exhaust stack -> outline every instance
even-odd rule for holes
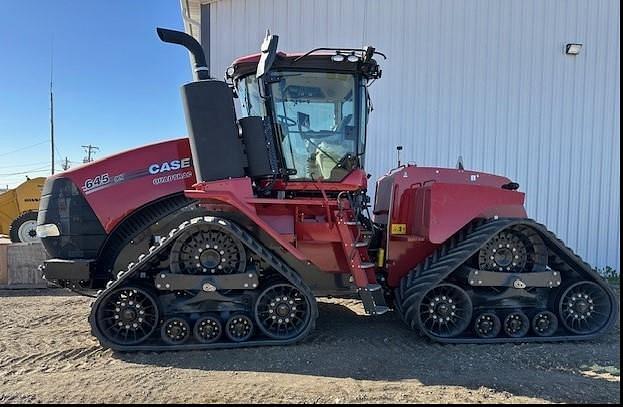
[[[207,182],[231,178],[239,178],[245,175],[244,168],[246,161],[240,139],[233,100],[233,92],[225,82],[210,78],[203,50],[200,44],[192,37],[186,33],[162,28],[157,28],[158,37],[164,42],[181,45],[187,49],[193,57],[194,63],[194,76],[195,80],[182,86],[181,92],[196,178],[198,182]]]
[[[203,49],[200,43],[193,37],[183,32],[157,27],[157,33],[159,37],[163,42],[181,45],[189,51],[193,57],[194,70],[193,68],[195,80],[201,80],[210,79],[209,68],[207,65]]]

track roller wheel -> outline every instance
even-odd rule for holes
[[[509,337],[514,338],[519,338],[523,337],[528,333],[530,326],[530,321],[528,317],[521,311],[514,311],[506,316],[503,325],[504,331]]]
[[[136,345],[147,339],[155,330],[159,320],[158,306],[155,298],[147,289],[130,286],[113,290],[103,298],[96,314],[96,324],[107,341],[120,345]]]
[[[161,336],[164,342],[170,345],[178,345],[183,343],[187,341],[190,335],[190,328],[188,323],[184,319],[177,317],[173,317],[164,322],[161,328]]]
[[[540,311],[533,317],[532,322],[532,328],[536,335],[544,337],[551,336],[557,331],[558,327],[558,319],[555,314],[549,311]]]
[[[457,286],[452,284],[441,284],[428,291],[423,297],[420,303],[418,316],[420,328],[430,335],[439,337],[448,338],[457,336],[463,332],[470,324],[472,313],[472,303],[468,295],[464,290]]]
[[[564,327],[572,333],[585,335],[595,333],[605,326],[612,312],[612,305],[608,296],[604,289],[597,284],[592,282],[578,282],[567,288],[560,298],[559,307],[559,313],[561,321]]]
[[[222,326],[219,320],[216,317],[209,316],[198,319],[195,324],[193,331],[195,339],[203,344],[212,343],[216,341],[221,337],[222,331]]]
[[[272,339],[290,339],[299,335],[308,325],[311,315],[311,308],[309,303],[296,287],[287,283],[279,283],[268,286],[259,296],[255,308],[255,318],[261,332]]]
[[[235,314],[229,318],[225,326],[225,333],[229,339],[235,342],[243,342],[247,340],[252,336],[253,332],[253,323],[251,319],[247,315],[241,314]]]
[[[498,335],[501,329],[501,322],[499,318],[495,313],[491,312],[486,312],[479,315],[476,319],[474,325],[474,330],[477,336],[481,338],[487,339],[494,338]]]

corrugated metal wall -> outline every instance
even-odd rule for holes
[[[590,263],[599,267],[620,267],[620,6],[619,0],[480,0],[476,1],[422,0],[224,0],[211,4],[211,69],[220,76],[236,56],[257,52],[266,28],[280,35],[280,50],[301,51],[320,46],[361,46],[369,44],[388,54],[389,58],[383,65],[384,75],[371,89],[375,109],[371,116],[367,167],[375,179],[396,163],[395,145],[404,145],[403,157],[420,165],[455,166],[461,154],[467,168],[502,174],[516,180],[527,194],[527,206],[530,216],[545,223]],[[566,56],[562,50],[568,41],[585,44],[579,56]]]

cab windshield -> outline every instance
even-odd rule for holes
[[[282,71],[275,73],[269,86],[271,104],[270,108],[275,126],[283,163],[289,171],[291,180],[313,180],[340,181],[352,170],[363,166],[363,156],[365,140],[365,122],[367,115],[367,104],[357,99],[365,97],[365,86],[358,87],[359,79],[353,74],[339,73]],[[237,84],[243,116],[253,115],[266,116],[266,109],[258,91],[258,82],[252,74],[241,79]]]

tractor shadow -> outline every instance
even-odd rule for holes
[[[47,288],[43,287],[39,288],[8,288],[4,287],[0,289],[0,298],[25,297],[71,297],[80,298],[79,294],[76,294],[64,289],[54,288]]]
[[[306,340],[296,345],[225,350],[151,353],[118,353],[114,356],[130,363],[210,371],[244,371],[304,375],[378,381],[394,381],[411,380],[425,385],[460,386],[475,390],[485,387],[519,396],[535,397],[554,402],[572,402],[589,398],[597,402],[612,402],[613,394],[620,395],[619,382],[585,376],[580,373],[582,366],[599,364],[620,367],[618,328],[600,340],[580,343],[473,345],[439,345],[419,337],[405,326],[394,312],[372,318],[360,314],[349,307],[332,302],[320,302],[316,329]]]

